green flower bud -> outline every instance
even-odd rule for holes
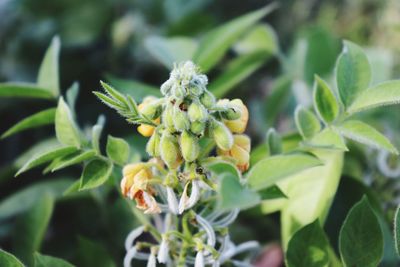
[[[233,138],[232,134],[228,128],[221,122],[214,120],[212,124],[211,131],[212,136],[218,147],[223,150],[228,150],[232,148],[233,144]]]
[[[229,105],[225,108],[227,109],[221,113],[223,118],[227,120],[235,120],[240,118],[241,117],[241,113],[240,108],[234,105]]]
[[[185,88],[179,85],[175,84],[172,88],[171,92],[174,97],[175,95],[175,98],[179,99],[183,99],[186,95],[186,93]]]
[[[174,115],[173,113],[174,107],[173,105],[169,103],[166,107],[162,115],[162,122],[166,128],[170,129],[174,129]]]
[[[173,80],[171,79],[168,80],[161,85],[160,90],[162,94],[163,95],[165,96],[169,94],[171,90],[173,84]]]
[[[204,132],[206,126],[206,122],[199,121],[195,121],[191,123],[190,131],[195,134],[198,135],[202,135]]]
[[[174,106],[173,113],[173,120],[175,128],[177,131],[181,131],[189,129],[190,125],[190,122],[188,116],[186,112],[179,109],[178,107]]]
[[[161,137],[159,132],[160,131],[156,130],[151,137],[148,142],[146,146],[146,150],[149,155],[153,157],[159,157],[160,155],[160,141]]]
[[[181,135],[180,144],[182,155],[185,160],[185,161],[192,162],[196,160],[199,154],[200,149],[198,141],[198,138],[189,132],[187,131],[183,131]]]
[[[215,103],[215,98],[213,94],[207,90],[204,90],[204,93],[201,95],[200,100],[203,105],[208,109],[214,107]]]
[[[170,169],[175,169],[179,167],[179,166],[182,162],[182,158],[180,153],[179,146],[177,138],[166,130],[164,130],[160,142],[160,152],[161,158]]]
[[[191,122],[198,121],[199,121],[203,122],[207,120],[208,114],[207,110],[206,110],[202,104],[197,101],[193,101],[190,105],[188,109],[188,115]]]

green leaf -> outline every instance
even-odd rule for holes
[[[38,200],[38,199],[44,195],[51,195],[56,199],[62,196],[62,193],[71,185],[72,181],[69,179],[55,179],[57,180],[40,181],[42,182],[35,183],[2,199],[0,203],[0,219],[5,219],[25,211],[31,208]]]
[[[94,188],[98,187],[107,181],[107,180],[110,176],[113,168],[113,164],[109,161],[98,158],[91,161],[86,165],[84,169],[81,177],[80,180],[81,181],[79,190],[85,190]]]
[[[374,128],[369,125],[357,120],[348,120],[343,123],[339,126],[337,128],[342,135],[348,138],[353,140],[367,145],[379,149],[383,149],[392,153],[398,154],[398,150],[394,147],[388,139]]]
[[[272,4],[265,7],[259,10],[252,12],[230,21],[210,31],[203,37],[193,58],[195,63],[199,65],[203,72],[207,72],[218,63],[228,50],[238,39],[242,35],[253,25],[266,15],[275,9],[276,5]]]
[[[61,159],[53,166],[52,167],[51,171],[53,172],[82,162],[94,158],[97,154],[98,153],[94,150],[88,150],[76,155],[68,155],[65,157]]]
[[[130,151],[130,147],[128,143],[123,139],[121,138],[117,138],[110,135],[109,135],[107,140],[106,151],[108,157],[116,163],[120,165],[124,165],[127,161],[129,157]]]
[[[400,204],[397,209],[395,214],[394,225],[394,232],[395,244],[396,250],[399,256],[400,256]]]
[[[55,115],[55,108],[51,108],[46,110],[45,110],[34,114],[24,119],[6,131],[1,137],[1,138],[5,138],[19,132],[29,129],[45,125],[53,124],[54,123]]]
[[[209,89],[217,98],[223,97],[225,95],[238,84],[244,80],[261,67],[263,63],[265,63],[268,57],[268,54],[264,52],[253,52],[255,53],[247,54],[243,55],[236,58],[228,65],[226,69],[222,75],[218,77],[210,84]]]
[[[78,151],[76,147],[72,146],[65,146],[63,147],[52,149],[49,151],[44,152],[41,154],[37,155],[32,158],[27,162],[25,164],[17,173],[15,176],[17,176],[26,171],[30,169],[50,161],[56,158],[62,157],[73,153],[77,151]]]
[[[295,120],[296,126],[303,139],[307,139],[312,137],[316,134],[321,130],[321,125],[318,119],[314,114],[314,113],[306,109],[301,106],[298,106],[295,111]]]
[[[247,179],[250,187],[256,190],[259,190],[270,187],[279,181],[304,170],[317,166],[321,165],[323,163],[317,158],[309,154],[297,153],[299,154],[294,154],[273,156],[262,160],[255,165],[251,169],[248,175]]]
[[[368,88],[371,78],[371,69],[367,57],[361,48],[355,44],[348,41],[344,41],[343,46],[343,50],[341,54],[338,59],[336,69],[336,79],[340,98],[345,106],[345,107],[349,107],[361,92]]]
[[[94,242],[88,239],[79,236],[78,243],[79,252],[78,257],[80,263],[79,266],[86,266],[107,267],[114,267],[116,266],[112,258],[107,250],[98,242]]]
[[[287,105],[292,94],[291,87],[292,89],[292,79],[288,76],[281,76],[274,81],[271,88],[270,93],[263,104],[264,108],[263,112],[265,117],[267,126],[270,127],[276,125],[276,121],[282,113]]]
[[[329,87],[327,83],[318,76],[315,76],[314,89],[313,93],[314,107],[316,112],[319,116],[325,123],[329,123],[335,120],[339,113],[339,105],[335,96],[332,91]]]
[[[266,140],[267,148],[268,146],[269,155],[274,155],[283,153],[282,152],[282,140],[281,138],[274,128],[270,128],[267,133]]]
[[[68,89],[66,93],[66,99],[67,103],[70,108],[72,113],[75,114],[75,110],[76,102],[78,97],[79,91],[79,84],[78,82],[74,82]]]
[[[100,115],[97,121],[96,125],[93,126],[92,131],[92,141],[91,139],[93,149],[95,149],[99,154],[101,153],[100,148],[100,140],[101,134],[103,130],[105,122],[105,118],[104,115]]]
[[[349,212],[341,228],[339,238],[339,249],[344,265],[350,267],[376,267],[380,261],[383,253],[383,238],[381,229],[377,217],[370,206],[366,197],[364,196]]]
[[[0,266],[11,267],[25,267],[15,256],[1,249],[0,250]]]
[[[233,175],[225,173],[222,177],[218,190],[219,194],[219,208],[223,210],[229,210],[237,208],[246,209],[254,206],[258,204],[261,200],[259,195],[255,192],[249,189],[242,186],[237,178]]]
[[[14,251],[16,255],[25,262],[29,266],[33,266],[33,253],[39,250],[44,237],[53,211],[54,205],[54,200],[53,196],[49,194],[45,194],[37,201],[27,213],[21,215],[18,219],[16,225],[16,229],[14,237]]]
[[[55,118],[55,125],[56,135],[59,142],[65,145],[69,145],[79,147],[81,146],[81,143],[79,130],[75,122],[70,109],[62,97],[60,97],[57,108]]]
[[[38,76],[37,81],[38,86],[45,88],[50,92],[51,92],[53,96],[59,96],[59,62],[60,44],[60,40],[57,36],[52,39],[52,41],[50,46],[47,50],[40,67]]]
[[[204,165],[209,171],[213,172],[217,176],[221,175],[225,173],[228,173],[239,179],[241,176],[236,166],[233,164],[223,160],[217,159],[210,162],[205,163]]]
[[[62,259],[54,257],[41,254],[40,254],[36,252],[34,254],[34,267],[73,267],[75,266]]]
[[[325,128],[324,130],[312,137],[312,139],[306,142],[305,143],[310,146],[322,149],[335,149],[344,151],[348,151],[348,149],[343,138],[335,129],[331,128]]]
[[[393,80],[391,81],[384,82],[374,86],[364,91],[359,95],[357,97],[352,104],[348,109],[348,113],[354,113],[368,109],[374,108],[376,107],[389,105],[396,104],[400,103],[400,80]]]
[[[293,236],[289,242],[288,247],[286,254],[286,261],[288,267],[318,267],[329,266],[329,243],[327,238],[317,219],[314,222],[305,226],[296,232]]]
[[[282,198],[287,198],[287,197],[278,186],[274,185],[274,186],[269,187],[262,190],[258,191],[258,193],[261,197],[262,200],[266,200]]]
[[[195,40],[185,37],[180,37],[166,38],[155,36],[150,36],[145,41],[145,46],[152,56],[160,62],[167,68],[171,71],[174,67],[174,63],[178,63],[184,61],[191,60],[198,46]]]
[[[51,99],[54,97],[50,92],[43,88],[36,85],[37,84],[23,83],[0,83],[0,97],[21,97],[34,98]]]
[[[234,45],[234,49],[237,53],[242,54],[247,54],[257,52],[265,52],[271,55],[275,55],[279,53],[279,48],[278,39],[274,30],[269,24],[261,24],[256,26],[241,40]]]

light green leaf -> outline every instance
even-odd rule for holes
[[[28,83],[0,83],[0,97],[21,97],[34,98],[51,99],[54,97],[51,92],[50,92],[45,89],[34,84]]]
[[[238,39],[241,36],[252,26],[262,18],[276,8],[276,4],[271,4],[259,10],[252,12],[230,21],[210,31],[203,37],[193,58],[195,63],[199,65],[203,72],[207,72],[218,63],[228,50]]]
[[[241,40],[234,45],[234,49],[237,53],[242,54],[247,54],[257,52],[265,52],[271,55],[275,55],[279,52],[279,48],[278,39],[274,30],[269,24],[261,24],[256,26]]]
[[[42,182],[35,183],[2,199],[0,203],[0,219],[5,219],[25,211],[31,208],[38,200],[38,199],[44,195],[51,195],[56,199],[62,196],[63,191],[70,186],[73,180],[67,179],[55,179],[57,180],[40,181]]]
[[[93,126],[92,131],[92,141],[91,139],[93,149],[95,149],[99,154],[101,153],[100,148],[100,140],[101,134],[103,130],[105,122],[105,118],[104,115],[100,115],[97,121],[96,125]]]
[[[52,41],[50,46],[47,50],[40,67],[38,76],[37,81],[38,86],[45,88],[52,93],[53,96],[59,96],[59,62],[60,44],[60,40],[57,36],[52,39]]]
[[[372,108],[400,103],[400,80],[393,80],[391,81],[383,82],[366,90],[361,93],[357,97],[352,104],[348,109],[348,113],[354,113],[368,109]]]
[[[329,266],[329,243],[327,238],[317,219],[314,222],[305,226],[296,232],[293,236],[289,242],[288,247],[286,254],[286,261],[288,267],[325,267]]]
[[[88,150],[76,155],[68,155],[65,157],[64,157],[53,166],[52,167],[51,171],[53,172],[82,162],[94,158],[97,154],[98,153],[94,150]]]
[[[254,206],[258,204],[261,199],[259,195],[255,192],[249,189],[242,186],[237,178],[231,174],[225,173],[222,178],[218,190],[219,204],[219,208],[223,210],[231,210],[237,208],[242,209],[246,209]]]
[[[73,267],[75,266],[62,259],[37,253],[36,251],[34,254],[34,267]]]
[[[46,110],[45,110],[34,114],[24,119],[6,131],[1,137],[1,138],[5,138],[19,132],[29,129],[45,125],[53,124],[54,123],[55,115],[55,108],[51,108]]]
[[[11,267],[25,267],[15,256],[1,249],[0,250],[0,266]]]
[[[314,114],[314,113],[306,109],[301,106],[298,106],[295,111],[295,120],[296,126],[303,139],[307,139],[312,137],[316,134],[321,130],[321,125],[318,119]]]
[[[259,191],[258,192],[258,193],[261,197],[262,200],[267,200],[283,198],[287,198],[287,197],[278,186],[275,185]]]
[[[229,162],[223,160],[217,159],[213,160],[213,161],[205,163],[204,166],[209,170],[218,176],[224,174],[224,173],[228,173],[234,176],[238,181],[241,176],[236,166],[233,164]]]
[[[81,143],[79,130],[75,122],[70,109],[62,97],[60,97],[57,108],[56,112],[55,121],[55,125],[56,135],[59,142],[65,145],[69,145],[79,147],[81,146]]]
[[[130,147],[128,143],[125,140],[121,138],[117,138],[110,135],[108,137],[106,148],[106,152],[109,158],[119,165],[124,165],[127,161],[129,157],[130,151]]]
[[[394,232],[395,244],[396,250],[399,256],[400,256],[400,204],[397,209],[395,214],[394,225]]]
[[[236,58],[228,65],[226,69],[222,75],[218,77],[210,84],[209,89],[217,98],[223,97],[225,95],[239,83],[244,80],[261,67],[263,63],[265,63],[268,57],[268,54],[264,52],[253,52],[255,53],[247,54],[243,55]]]
[[[167,68],[171,71],[174,67],[174,63],[178,63],[184,61],[191,60],[198,46],[195,40],[185,37],[181,37],[165,38],[157,36],[150,36],[145,41],[145,46],[152,56],[160,62]]]
[[[25,163],[25,165],[19,170],[15,176],[17,176],[22,173],[30,169],[50,161],[56,158],[62,157],[73,153],[77,151],[78,151],[76,147],[72,146],[65,146],[53,149],[52,149],[35,156]]]
[[[86,165],[84,169],[81,177],[80,180],[81,181],[79,190],[85,190],[94,188],[98,187],[107,181],[107,180],[110,176],[113,168],[113,164],[109,161],[98,158],[91,161]]]
[[[247,178],[250,187],[256,190],[260,190],[271,186],[283,179],[302,171],[322,164],[321,160],[310,154],[297,153],[297,154],[280,155],[269,157],[259,161],[250,171]]]
[[[345,106],[346,107],[350,106],[357,97],[361,92],[368,88],[371,78],[371,69],[367,57],[361,48],[355,44],[348,41],[344,41],[343,50],[341,54],[338,59],[336,69],[336,79],[340,98]]]
[[[339,126],[336,127],[342,135],[348,138],[353,140],[367,145],[379,149],[383,149],[395,154],[398,154],[398,150],[394,147],[388,139],[374,128],[369,125],[357,120],[348,120],[343,123]]]
[[[324,122],[329,123],[335,120],[339,113],[339,105],[335,96],[330,88],[326,82],[318,76],[315,76],[314,89],[313,93],[314,107],[316,112],[319,116]]]
[[[339,250],[345,267],[376,267],[382,258],[383,250],[383,238],[381,229],[377,217],[370,206],[366,197],[364,196],[361,201],[354,205],[348,214],[341,228],[339,238]]]
[[[45,194],[37,201],[27,213],[21,215],[18,219],[16,225],[16,229],[14,237],[14,249],[15,255],[25,262],[29,266],[33,266],[33,253],[39,250],[44,237],[53,211],[54,205],[54,200],[53,196],[49,194]]]
[[[348,149],[343,138],[335,129],[331,128],[326,128],[317,134],[310,140],[304,143],[312,147],[326,149],[335,149],[344,151],[348,151]]]
[[[66,93],[66,99],[67,103],[70,108],[72,113],[75,114],[75,107],[79,92],[79,84],[78,82],[74,82],[68,89]]]
[[[266,140],[267,148],[268,146],[269,155],[274,155],[283,153],[282,152],[282,140],[281,138],[274,128],[270,128],[267,133]]]

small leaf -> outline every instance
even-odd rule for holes
[[[274,185],[273,186],[266,188],[262,190],[258,191],[259,196],[260,195],[262,200],[267,200],[281,198],[287,198],[287,197],[281,190],[278,186]]]
[[[282,154],[282,140],[281,138],[274,128],[270,128],[267,133],[266,142],[268,148],[269,154],[270,155]]]
[[[130,150],[130,146],[129,145],[125,140],[121,138],[117,138],[110,135],[108,137],[107,143],[106,150],[108,157],[116,163],[120,165],[124,165],[127,161],[129,157]]]
[[[166,38],[155,36],[150,36],[145,41],[145,46],[152,56],[160,62],[167,68],[171,71],[174,67],[174,63],[177,63],[188,60],[191,60],[198,46],[195,40],[185,37],[180,37]]]
[[[107,181],[111,174],[113,168],[113,164],[109,161],[98,158],[91,161],[86,165],[81,176],[80,181],[81,181],[79,190],[83,190],[92,189],[98,187]]]
[[[249,183],[250,187],[256,190],[259,190],[270,187],[279,181],[292,175],[302,171],[313,167],[322,165],[322,162],[317,158],[309,154],[298,153],[300,154],[294,154],[273,156],[259,161],[250,171],[247,178]]]
[[[394,231],[395,245],[397,253],[400,257],[400,204],[397,209],[395,214],[394,227]]]
[[[335,149],[344,151],[348,151],[348,149],[343,138],[335,129],[330,128],[326,128],[317,134],[308,141],[304,143],[308,144],[307,145],[318,148],[327,149]]]
[[[232,175],[238,179],[238,181],[241,176],[236,166],[233,164],[223,160],[217,159],[210,162],[205,163],[204,166],[210,171],[214,173],[218,176],[224,174],[224,173],[228,173]]]
[[[62,97],[60,97],[56,111],[55,122],[56,135],[59,142],[65,145],[70,145],[80,147],[81,143],[79,130],[74,120],[70,109]]]
[[[53,257],[51,256],[44,255],[37,252],[35,252],[34,255],[34,267],[73,267],[75,266],[62,259]]]
[[[318,76],[316,76],[315,79],[313,96],[314,104],[315,111],[324,122],[329,123],[336,119],[339,113],[339,106],[337,100],[335,96],[329,87],[327,83]]]
[[[368,88],[371,78],[371,69],[367,57],[361,48],[353,43],[348,41],[344,41],[343,50],[341,54],[338,59],[336,69],[336,79],[340,98],[345,106],[346,107],[350,106],[351,104],[362,91]]]
[[[54,97],[51,92],[50,92],[43,88],[36,85],[37,84],[23,83],[0,83],[0,97],[21,97],[34,98],[51,99]]]
[[[103,130],[105,122],[105,118],[104,115],[100,115],[97,121],[96,125],[93,126],[92,131],[92,141],[91,139],[93,149],[95,149],[100,155],[100,140],[101,134]]]
[[[41,154],[37,155],[29,160],[30,161],[26,162],[24,166],[19,170],[15,176],[17,176],[22,173],[30,169],[50,161],[56,158],[62,157],[73,153],[77,151],[77,148],[73,146],[63,146],[65,147],[61,147],[53,149],[49,151],[44,152]]]
[[[210,31],[203,37],[193,58],[195,63],[199,65],[203,72],[207,72],[218,63],[228,50],[237,40],[243,34],[253,25],[266,15],[275,9],[275,4],[271,4],[261,9],[244,15],[228,22]]]
[[[242,186],[239,181],[236,177],[227,173],[223,175],[218,191],[219,193],[219,208],[225,210],[229,210],[237,208],[246,209],[254,206],[258,204],[261,200],[259,195],[255,192],[249,189]]]
[[[300,134],[302,135],[303,139],[307,139],[312,137],[321,130],[321,125],[317,117],[310,111],[300,106],[298,106],[295,111],[295,122]]]
[[[72,113],[75,114],[75,107],[79,92],[79,84],[78,82],[74,82],[68,89],[66,93],[66,97],[67,103],[70,108]]]
[[[353,140],[367,145],[379,149],[383,149],[392,153],[399,154],[397,150],[386,137],[379,132],[374,128],[369,125],[357,120],[348,120],[343,123],[339,126],[337,128],[342,135],[348,138]]]
[[[67,155],[67,156],[63,158],[54,165],[51,170],[52,172],[57,171],[66,167],[81,163],[81,162],[92,159],[94,157],[98,154],[97,153],[95,150],[87,150],[89,151],[85,151],[77,155]]]
[[[38,86],[45,88],[52,93],[53,96],[59,96],[59,62],[60,44],[60,40],[57,36],[53,38],[50,46],[47,50],[40,67],[38,76],[37,81]]]
[[[368,109],[374,108],[376,107],[389,105],[396,104],[400,103],[400,80],[391,80],[393,81],[388,81],[374,86],[364,91],[356,98],[352,104],[348,109],[348,113],[354,113]]]
[[[209,90],[218,98],[222,97],[225,95],[233,88],[242,81],[244,80],[261,67],[263,63],[265,63],[267,59],[269,54],[264,52],[255,52],[250,54],[246,54],[238,57],[231,61],[222,75],[216,78],[210,85]]]
[[[273,28],[268,24],[261,24],[256,26],[241,40],[235,44],[234,49],[237,53],[242,54],[247,54],[257,52],[265,52],[271,55],[275,55],[279,52],[279,48],[278,39],[276,34]]]
[[[45,125],[53,124],[54,123],[55,115],[55,108],[52,108],[45,110],[34,114],[24,119],[6,131],[1,137],[1,138],[5,138],[10,136],[16,133],[29,129]]]
[[[316,267],[329,266],[329,245],[328,240],[318,220],[315,220],[314,222],[305,226],[296,232],[290,240],[288,246],[286,254],[287,266],[290,267]]]
[[[24,267],[24,265],[13,255],[1,249],[0,250],[0,266],[11,267]]]
[[[366,197],[364,196],[361,201],[355,204],[349,212],[341,228],[339,238],[339,249],[344,265],[350,267],[376,267],[380,261],[383,253],[383,238],[381,229],[377,217],[374,213]]]

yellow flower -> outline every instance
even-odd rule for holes
[[[245,172],[249,167],[250,156],[251,144],[250,138],[246,135],[241,134],[241,135],[233,135],[234,143],[230,150],[225,150],[217,149],[217,154],[221,156],[226,156],[230,157],[234,159],[236,163],[236,165],[241,172]]]
[[[239,118],[235,120],[224,120],[224,124],[233,132],[231,133],[238,133],[240,134],[244,132],[247,126],[248,121],[249,117],[249,113],[247,108],[240,99],[235,99],[230,101],[226,99],[224,99],[219,103],[225,103],[225,104],[229,103],[231,105],[235,105],[241,113],[240,118]]]
[[[146,115],[150,117],[154,116],[156,109],[150,106],[153,102],[157,100],[157,98],[153,97],[146,97],[141,104],[138,105],[138,110]],[[145,137],[149,137],[153,135],[155,128],[154,126],[145,124],[141,124],[137,129],[139,133]],[[157,118],[153,120],[154,123],[159,124],[160,122],[160,118]]]

